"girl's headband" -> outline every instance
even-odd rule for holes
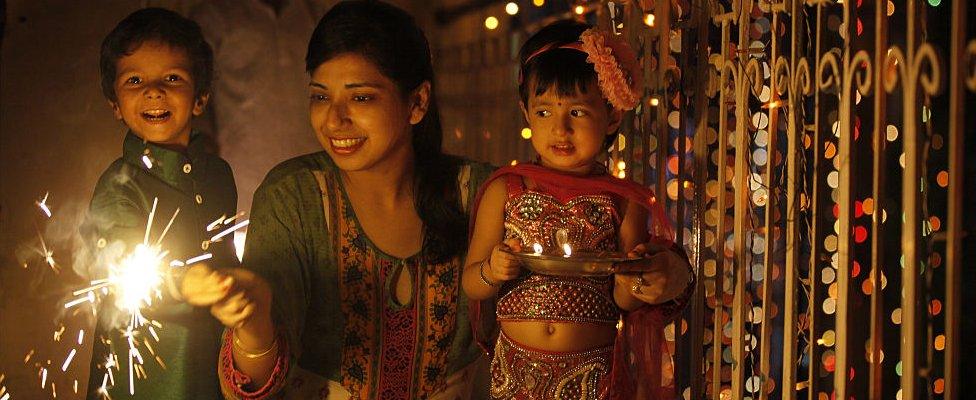
[[[544,46],[534,52],[527,57],[523,65],[527,65],[531,60],[541,54],[554,49],[570,49],[579,51],[587,54],[587,62],[593,64],[596,72],[600,89],[603,95],[615,108],[626,111],[635,108],[639,101],[642,93],[642,72],[633,50],[625,42],[595,28],[591,28],[581,33],[579,41],[558,45],[552,43]],[[519,83],[522,84],[524,78],[520,69]]]

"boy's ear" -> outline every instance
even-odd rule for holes
[[[210,93],[205,93],[195,99],[193,106],[192,113],[193,116],[198,116],[202,115],[209,101]]]
[[[109,104],[113,111],[114,117],[115,115],[116,120],[120,121],[124,120],[122,115],[118,104],[117,101],[109,101]]]
[[[430,81],[425,81],[418,86],[411,94],[409,98],[410,115],[409,122],[411,125],[415,125],[422,121],[428,110],[430,105],[431,85]]]
[[[613,106],[608,114],[608,125],[607,134],[608,136],[616,133],[618,130],[622,122],[623,111]]]
[[[521,101],[519,101],[519,106],[526,124],[529,124],[529,116],[527,108],[525,102]]]

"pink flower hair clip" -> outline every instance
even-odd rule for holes
[[[599,86],[604,96],[614,107],[625,111],[634,109],[640,101],[643,86],[641,70],[635,54],[627,43],[607,33],[592,28],[583,32],[580,36],[580,49],[588,55],[587,62],[592,63],[597,74]]]

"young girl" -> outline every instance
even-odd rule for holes
[[[615,136],[623,111],[632,109],[640,99],[640,70],[632,51],[613,36],[572,20],[551,24],[530,38],[521,50],[520,105],[532,131],[531,143],[539,156],[536,162],[499,169],[481,189],[462,283],[467,296],[475,301],[496,298],[496,311],[501,330],[496,342],[491,368],[491,395],[495,398],[667,398],[661,374],[662,327],[681,309],[694,287],[694,277],[682,252],[671,240],[670,228],[651,191],[635,183],[612,177],[597,160]],[[524,271],[514,256],[504,250],[519,251],[538,242],[547,253],[562,254],[562,245],[567,242],[574,251],[623,251],[634,257],[642,255],[657,259],[653,272],[598,278],[548,276]],[[619,335],[617,327],[622,315],[626,319]],[[655,238],[648,232],[648,220]]]

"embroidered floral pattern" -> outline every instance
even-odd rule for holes
[[[434,265],[420,265],[415,261],[395,260],[377,251],[359,227],[351,206],[342,196],[335,196],[337,200],[338,227],[339,269],[341,309],[346,320],[340,383],[352,393],[354,398],[367,399],[402,399],[425,398],[443,387],[456,319],[458,290],[460,283],[458,260]],[[398,268],[407,268],[415,282],[412,300],[399,306],[394,299],[394,278]],[[339,187],[333,187],[333,193],[341,193]]]

